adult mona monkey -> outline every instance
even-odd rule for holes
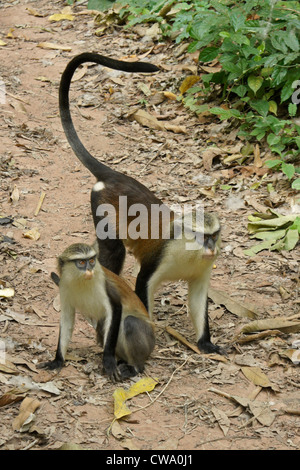
[[[175,236],[181,222],[177,222],[175,213],[166,206],[146,187],[134,179],[110,168],[92,156],[80,141],[72,121],[69,104],[69,93],[71,81],[75,71],[82,63],[93,62],[113,69],[129,72],[151,73],[159,70],[155,65],[141,62],[127,62],[111,59],[95,53],[83,53],[71,59],[62,75],[59,92],[59,105],[62,124],[69,143],[76,155],[86,168],[96,177],[97,181],[91,193],[91,208],[98,239],[100,263],[117,274],[121,272],[126,254],[125,247],[129,248],[140,264],[140,270],[137,278],[135,290],[149,312],[151,319],[152,315],[154,293],[162,282],[182,279],[188,281],[189,293],[189,311],[195,331],[198,348],[205,353],[220,352],[220,348],[211,342],[209,329],[207,293],[213,263],[220,250],[220,224],[217,216],[212,213],[204,213],[201,226],[190,225],[190,235],[187,241],[186,236],[181,237]],[[146,208],[146,214],[140,221],[140,227],[146,227],[146,232],[141,236],[130,234],[128,228],[133,221],[137,206]],[[111,230],[103,237],[103,225],[105,208],[115,208],[115,218],[109,222]],[[152,213],[155,208],[159,208],[158,222],[153,223]],[[189,245],[192,236],[198,241],[196,248],[192,249]],[[121,210],[125,200],[128,210]],[[168,215],[168,222],[164,221],[163,215]]]
[[[147,310],[141,301],[124,280],[100,265],[95,247],[82,243],[77,243],[70,246],[59,256],[57,265],[59,274],[51,273],[51,277],[60,288],[61,313],[60,320],[59,339],[55,359],[38,365],[38,368],[46,368],[51,370],[63,367],[67,350],[73,331],[76,311],[79,312],[93,324],[97,332],[97,338],[103,349],[103,371],[114,381],[130,378],[143,371],[145,362],[153,350],[155,341],[153,324],[149,319]]]

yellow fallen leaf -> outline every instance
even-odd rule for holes
[[[71,14],[67,14],[59,13],[60,14],[55,14],[51,15],[48,19],[49,21],[56,22],[66,20],[73,21],[75,17]]]
[[[12,39],[15,38],[14,34],[12,33],[16,30],[14,28],[10,28],[8,34],[7,32],[7,36],[5,37],[10,38]]]
[[[50,82],[51,84],[51,80],[44,76],[39,76],[35,78],[35,80],[43,82]]]
[[[73,48],[69,46],[65,46],[54,43],[48,42],[42,42],[38,44],[38,47],[45,49],[60,50],[67,51],[71,51],[72,49]]]
[[[132,385],[128,391],[126,391],[127,399],[129,399],[139,394],[152,391],[158,383],[158,380],[155,380],[150,377],[144,377],[137,382]]]
[[[174,93],[166,91],[162,93],[164,94],[164,96],[169,99],[176,101],[177,100],[177,96]]]
[[[131,412],[127,406],[125,402],[127,398],[126,395],[126,391],[122,388],[118,388],[114,391],[113,395],[114,401],[114,415],[116,419],[119,419],[130,414],[131,414]]]
[[[37,228],[34,227],[33,229],[29,230],[28,231],[23,233],[23,237],[26,238],[36,241],[40,238],[40,234],[37,229]]]
[[[0,40],[0,48],[1,46],[5,46],[8,44],[4,42],[5,41]]]
[[[39,12],[35,9],[31,7],[27,7],[26,10],[28,13],[29,14],[36,17],[43,17],[43,14]]]
[[[139,394],[152,391],[159,382],[149,377],[145,377],[140,380],[132,385],[128,390],[126,390],[120,387],[115,390],[113,394],[114,400],[114,415],[117,420],[132,413],[127,406],[125,401]]]
[[[190,75],[184,79],[179,89],[182,96],[189,88],[190,88],[196,83],[199,81],[200,77],[196,75]]]

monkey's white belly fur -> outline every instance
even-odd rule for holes
[[[85,317],[91,320],[92,326],[96,326],[98,320],[105,318],[110,319],[112,314],[110,302],[106,291],[104,282],[97,282],[93,279],[89,280],[85,280],[74,283],[69,289],[67,285],[67,292],[68,298],[67,300],[76,312],[80,313]]]

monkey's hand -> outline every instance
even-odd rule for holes
[[[51,370],[60,369],[63,367],[64,363],[63,361],[54,359],[55,360],[39,363],[36,367],[39,369],[46,369]]]
[[[112,381],[115,382],[122,380],[122,375],[121,377],[120,371],[117,365],[117,363],[114,357],[112,356],[105,356],[104,354],[103,361],[103,365],[104,373],[107,374]]]

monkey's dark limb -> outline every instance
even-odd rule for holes
[[[55,360],[39,363],[36,367],[39,369],[46,369],[50,370],[61,369],[64,365],[64,361],[53,359]]]
[[[37,368],[41,369],[42,368],[50,370],[60,369],[64,366],[65,362],[64,358],[61,351],[61,347],[60,343],[61,339],[61,331],[60,329],[59,339],[56,353],[55,358],[54,360],[41,363],[37,365]]]
[[[123,380],[136,376],[138,372],[135,368],[135,367],[123,362],[118,364],[118,369],[121,379],[122,380]]]
[[[222,351],[220,347],[212,343],[210,337],[209,323],[208,316],[208,300],[206,300],[205,320],[205,324],[203,333],[201,337],[197,342],[197,346],[201,352],[208,354],[213,353],[218,353],[222,354]]]
[[[126,253],[126,250],[122,241],[117,239],[115,240],[106,239],[106,240],[98,240],[99,252],[99,260],[100,264],[114,273],[119,275],[121,273],[123,266]]]
[[[113,310],[112,314],[113,318],[108,334],[105,344],[103,354],[103,367],[105,372],[111,379],[116,381],[121,379],[119,377],[119,372],[117,367],[117,363],[115,357],[116,346],[117,344],[120,325],[122,312],[122,305],[116,302],[112,306]]]
[[[155,271],[156,270],[160,260],[161,253],[159,253],[155,261],[151,261],[147,263],[142,263],[141,268],[136,279],[135,292],[143,303],[148,311],[149,307],[148,302],[148,282]]]

